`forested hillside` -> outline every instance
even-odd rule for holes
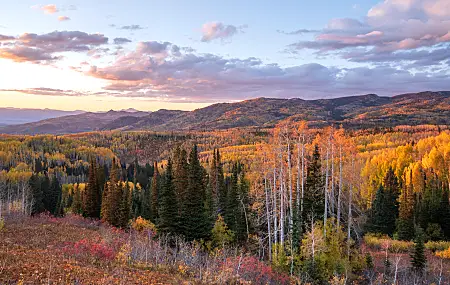
[[[152,113],[138,112],[131,113],[122,111],[118,112],[111,111],[106,113],[89,113],[46,120],[38,122],[10,127],[0,128],[0,133],[17,134],[63,134],[96,131],[115,130],[130,131],[145,130],[165,132],[170,131],[201,131],[222,130],[234,128],[258,128],[269,129],[284,120],[299,121],[306,120],[311,127],[324,127],[332,125],[342,125],[349,129],[360,129],[378,127],[393,127],[401,125],[422,125],[426,124],[441,125],[450,125],[450,91],[444,92],[426,92],[406,94],[389,97],[381,97],[374,94],[337,98],[333,99],[305,100],[297,98],[289,99],[281,99],[261,98],[234,103],[224,103],[216,104],[189,112],[168,110],[160,110]]]
[[[449,281],[450,197],[450,133],[445,127],[429,125],[357,130],[340,127],[311,128],[306,121],[283,120],[274,128],[263,131],[239,130],[181,133],[132,132],[97,132],[60,136],[17,136],[3,135],[0,139],[0,208],[2,229],[0,235],[8,236],[15,227],[14,219],[26,216],[40,217],[52,228],[63,224],[87,226],[92,220],[95,224],[93,230],[101,230],[101,237],[94,239],[71,240],[75,251],[60,236],[54,247],[64,247],[64,255],[97,270],[110,266],[123,269],[123,259],[127,267],[142,270],[146,268],[164,268],[163,272],[176,271],[180,278],[207,282],[252,282],[256,284],[286,284],[300,282],[320,284],[350,280],[356,284],[389,283],[411,284],[412,280],[441,280],[441,285]],[[134,238],[122,240],[122,234],[109,232],[119,227]],[[11,270],[1,281],[6,282],[20,278]],[[54,216],[57,220],[44,220],[43,213]],[[195,253],[202,260],[192,260],[188,256]],[[162,258],[153,260],[155,254]]]

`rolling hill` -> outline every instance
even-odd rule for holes
[[[85,112],[83,111],[66,111],[47,109],[31,109],[13,108],[0,108],[0,125],[4,126],[9,125],[25,124],[26,123],[35,122],[51,118],[55,118],[63,116],[73,115],[77,115]]]
[[[313,126],[322,126],[330,124],[342,124],[346,127],[354,128],[377,127],[389,127],[399,125],[437,124],[450,125],[450,90],[441,92],[425,92],[405,94],[389,97],[381,97],[374,94],[317,100],[260,98],[234,103],[220,103],[192,111],[161,110],[151,113],[139,112],[112,111],[105,113],[84,113],[79,115],[67,116],[31,123],[0,128],[0,133],[17,134],[39,134],[46,133],[55,134],[72,133],[103,130],[121,130],[125,131],[140,130],[170,131],[208,130],[244,127],[272,127],[280,121],[288,118],[296,121],[301,120],[306,120]]]

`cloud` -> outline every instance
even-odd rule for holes
[[[110,84],[104,90],[108,92],[117,92],[115,96],[153,98],[162,98],[169,101],[188,100],[192,102],[212,102],[236,100],[265,96],[270,97],[288,98],[292,97],[313,98],[335,97],[340,96],[358,94],[376,93],[382,95],[390,95],[407,92],[415,92],[419,90],[443,90],[448,88],[448,74],[427,72],[415,73],[390,67],[339,68],[329,67],[314,63],[288,67],[283,67],[277,64],[266,64],[256,58],[239,59],[235,58],[226,58],[211,54],[195,54],[168,42],[144,42],[138,43],[135,50],[117,58],[115,62],[106,66],[91,66],[86,75],[108,80]]]
[[[39,49],[35,49],[27,47],[22,46],[18,46],[13,48],[0,48],[0,59],[7,59],[11,60],[15,62],[34,62],[53,61],[61,58],[59,56],[55,56],[48,52]]]
[[[53,61],[63,58],[58,53],[73,52],[88,52],[92,49],[108,43],[108,38],[101,34],[90,34],[79,31],[55,31],[50,33],[44,34],[25,33],[21,35],[13,40],[9,36],[10,45],[4,48],[0,48],[0,58],[8,59],[19,62],[23,62],[27,61],[37,63]]]
[[[117,37],[119,38],[114,38],[114,44],[118,45],[133,42],[129,39],[127,38]]]
[[[132,31],[145,29],[145,28],[139,25],[134,24],[132,25],[127,25],[119,27],[118,29],[125,30],[130,30]],[[112,24],[114,25],[110,25],[115,27],[116,25]]]
[[[5,41],[11,41],[15,39],[15,37],[11,36],[1,35],[0,33],[0,42]]]
[[[45,13],[49,14],[53,14],[59,11],[56,6],[57,5],[51,4],[47,5],[45,5],[41,7],[41,11],[42,9]]]
[[[398,56],[404,59],[404,64],[417,63],[420,59],[414,55],[425,54],[424,50],[430,52],[435,49],[450,47],[450,2],[446,0],[386,0],[370,8],[363,22],[355,19],[344,18],[331,20],[325,28],[316,35],[314,40],[297,42],[290,45],[288,49],[293,52],[299,52],[305,49],[314,50],[321,56],[325,55],[340,56],[351,61],[365,62],[380,62],[382,58],[386,58],[387,63]],[[436,57],[436,61],[421,61],[425,64],[439,65],[444,62]],[[406,55],[411,52],[411,56]]]
[[[58,21],[67,21],[72,20],[67,16],[58,16]]]
[[[210,23],[205,23],[202,28],[202,33],[203,35],[201,39],[202,42],[210,42],[214,40],[229,40],[235,35],[241,32],[247,26],[242,26],[238,27],[233,25],[225,25],[224,23],[218,22],[208,22]]]
[[[281,30],[277,30],[278,33],[281,33],[287,35],[302,35],[308,33],[316,33],[320,31],[316,30],[304,29],[299,29],[294,31],[288,32]]]

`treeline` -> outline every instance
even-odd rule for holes
[[[95,161],[91,161],[88,183],[82,184],[65,185],[63,193],[63,204],[66,209],[90,218],[99,218],[108,223],[117,227],[127,228],[130,220],[142,217],[154,223],[161,234],[165,233],[183,236],[188,240],[211,239],[212,230],[217,221],[223,223],[232,236],[234,241],[242,243],[246,240],[252,229],[249,216],[251,215],[249,193],[249,184],[246,179],[243,165],[236,163],[233,167],[230,175],[224,174],[219,150],[215,150],[208,172],[199,162],[197,146],[195,145],[188,154],[184,149],[179,147],[175,149],[169,159],[159,166],[156,162],[152,170],[152,175],[147,177],[148,183],[142,186],[138,181],[139,173],[146,170],[137,164],[123,169],[114,161],[108,175],[106,175],[104,167],[97,165]]]

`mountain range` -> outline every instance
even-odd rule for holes
[[[391,127],[398,125],[412,125],[429,124],[450,125],[450,91],[432,92],[425,92],[404,94],[391,97],[383,97],[373,94],[345,97],[330,99],[306,100],[298,98],[287,99],[260,98],[234,103],[220,103],[192,111],[164,110],[153,112],[144,112],[133,110],[111,111],[103,113],[95,113],[87,112],[11,126],[1,127],[0,133],[13,134],[60,134],[107,130],[117,130],[130,131],[139,130],[168,131],[211,130],[244,127],[254,127],[261,128],[272,127],[282,120],[291,119],[296,121],[307,120],[311,126],[322,126],[332,124],[341,124],[349,128]]]

